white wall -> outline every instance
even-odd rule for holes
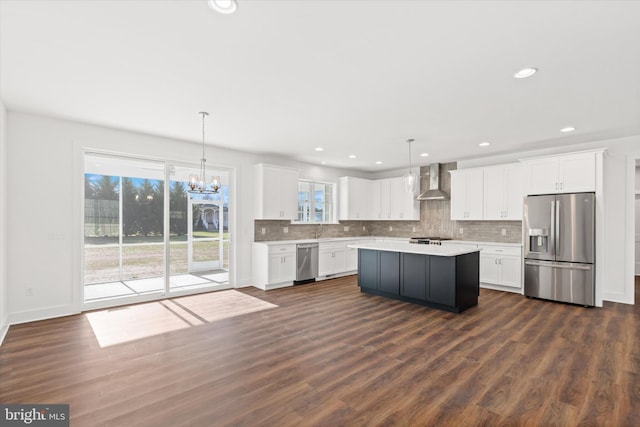
[[[201,156],[201,144],[192,143],[58,119],[7,111],[7,173],[6,210],[7,234],[5,239],[10,250],[6,254],[7,276],[7,312],[11,324],[75,313],[81,311],[80,288],[82,241],[81,219],[81,197],[83,177],[82,156],[83,150],[117,153],[164,160],[198,162]],[[306,164],[272,156],[262,156],[226,149],[207,147],[208,164],[236,168],[235,207],[236,221],[233,239],[236,257],[232,259],[236,276],[232,283],[236,287],[251,285],[251,245],[254,235],[254,163],[263,162],[294,167],[307,171],[302,176],[334,180],[350,171]],[[33,296],[26,296],[28,288],[32,288]]]
[[[6,234],[7,230],[6,223],[6,200],[7,196],[6,187],[6,173],[7,163],[6,159],[7,135],[6,131],[7,127],[6,114],[6,110],[0,98],[0,344],[1,344],[8,328],[7,282],[6,259]]]
[[[83,173],[82,160],[83,148],[153,158],[192,162],[200,158],[199,145],[135,133],[8,111],[8,162],[7,216],[8,230],[7,243],[10,250],[7,255],[8,275],[8,299],[11,324],[78,312],[81,308],[80,295],[80,259],[82,247],[81,214],[81,185]],[[207,148],[210,165],[218,164],[235,168],[237,183],[235,198],[236,225],[234,238],[238,254],[251,254],[250,247],[253,237],[253,156],[230,150]],[[251,262],[249,255],[239,255],[235,261],[235,286],[249,285]],[[28,288],[33,289],[33,296],[25,295]]]
[[[635,159],[640,158],[640,135],[635,136],[543,150],[535,150],[515,155],[503,155],[463,161],[458,162],[458,168],[465,168],[512,162],[522,158],[600,148],[607,148],[604,158],[603,174],[605,203],[604,208],[605,226],[603,242],[596,242],[597,245],[604,245],[604,278],[602,285],[602,297],[606,301],[634,304],[634,285],[633,281],[634,261],[634,215]]]
[[[636,166],[635,173],[635,185],[634,189],[635,193],[635,270],[635,275],[640,275],[640,166]]]

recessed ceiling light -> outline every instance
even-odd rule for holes
[[[328,162],[325,161],[322,161],[321,164],[324,165]]]
[[[523,78],[527,78],[533,76],[538,70],[537,68],[529,67],[520,70],[514,74],[514,78],[522,79]]]
[[[383,164],[383,162],[381,161],[376,161],[375,164],[378,165]]]
[[[208,0],[208,5],[214,10],[220,13],[225,14],[230,14],[234,13],[237,9],[237,4],[236,0]]]
[[[315,151],[321,152],[325,150],[321,147],[317,147],[316,146]]]
[[[567,132],[571,132],[576,130],[576,128],[571,126],[568,126],[561,129],[560,128],[560,132],[567,133]]]
[[[486,141],[479,143],[479,146],[482,147],[486,147],[490,145],[490,143]]]
[[[348,158],[353,159],[357,158],[357,156],[353,154],[352,154],[348,156]]]
[[[421,153],[420,156],[423,157],[428,157],[429,155],[429,153]]]

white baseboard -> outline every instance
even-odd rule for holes
[[[0,322],[0,325],[2,325],[0,328],[0,346],[1,346],[6,335],[9,329],[9,325],[8,320],[6,317],[1,324]]]
[[[235,285],[234,288],[241,288],[253,286],[250,278],[249,278],[238,281]]]
[[[632,294],[631,296],[623,294],[617,293],[604,293],[603,297],[603,301],[618,303],[620,303],[634,305],[634,297]]]
[[[495,285],[487,283],[483,283],[481,282],[479,286],[482,288],[501,291],[515,293],[520,294],[524,294],[523,288],[510,287],[508,286]]]
[[[22,311],[24,312],[10,313],[8,324],[13,325],[41,320],[78,314],[80,313],[77,308],[71,305],[66,305],[62,306],[57,306],[34,310]]]

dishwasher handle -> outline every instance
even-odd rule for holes
[[[297,244],[297,248],[300,249],[309,249],[318,247],[320,245],[317,243],[305,243],[301,244]]]

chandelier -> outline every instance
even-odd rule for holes
[[[211,182],[207,182],[206,175],[205,141],[205,130],[204,119],[209,115],[206,111],[197,113],[202,117],[202,157],[200,163],[200,175],[191,174],[189,178],[189,188],[188,193],[205,194],[216,194],[219,192],[220,184],[220,176],[212,176]]]
[[[409,172],[403,175],[403,181],[406,192],[415,193],[417,185],[418,178],[416,174],[412,172],[411,151],[411,144],[415,139],[408,139],[407,142],[409,145]]]

